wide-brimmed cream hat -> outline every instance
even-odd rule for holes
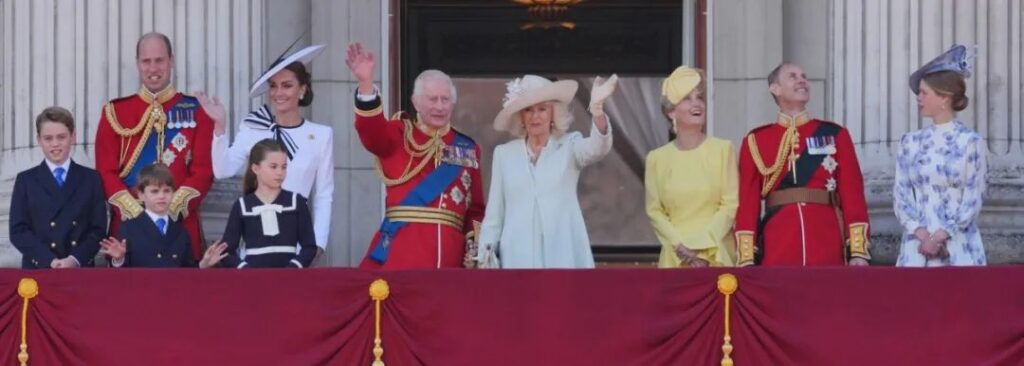
[[[494,119],[494,126],[495,130],[513,132],[517,131],[517,126],[522,125],[519,111],[538,103],[550,101],[560,104],[560,108],[556,107],[556,111],[560,109],[561,113],[556,113],[554,122],[558,130],[564,131],[571,120],[571,116],[568,112],[568,106],[574,98],[579,84],[573,80],[564,80],[553,82],[545,78],[534,75],[524,75],[523,77],[514,79],[507,83],[507,91],[503,104],[503,108]]]
[[[310,62],[324,51],[325,45],[312,45],[286,56],[279,57],[253,84],[250,91],[250,97],[256,97],[266,92],[269,89],[268,80],[286,67],[295,62],[301,62],[308,70]]]

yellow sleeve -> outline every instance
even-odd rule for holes
[[[676,229],[672,225],[668,216],[668,210],[664,205],[659,196],[659,188],[664,186],[664,181],[668,179],[667,174],[659,169],[659,156],[655,153],[659,150],[655,150],[648,154],[645,165],[645,196],[646,210],[652,226],[657,237],[664,248],[674,249],[675,246],[682,242],[682,238]]]

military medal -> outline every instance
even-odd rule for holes
[[[171,109],[173,110],[168,111],[167,114],[167,128],[170,129],[177,129],[178,127],[177,120],[177,110]]]
[[[187,147],[188,141],[186,137],[180,133],[173,138],[171,142],[173,147],[179,151],[183,151]]]
[[[820,136],[818,137],[810,137],[805,140],[808,153],[812,155],[819,155],[834,154],[836,150],[833,136]]]
[[[161,159],[164,164],[169,166],[173,163],[177,156],[175,152],[172,150],[168,149],[163,152]]]
[[[468,190],[470,189],[470,186],[472,182],[472,179],[470,175],[467,171],[463,170],[463,172],[461,178],[461,182],[464,188]]]
[[[822,163],[822,166],[831,174],[834,172],[837,167],[838,163],[833,157],[830,153],[824,159]]]
[[[835,179],[831,177],[827,179],[826,183],[826,187],[827,191],[831,192],[836,190],[836,188],[837,184]]]
[[[456,186],[451,191],[450,195],[453,201],[457,204],[461,204],[462,201],[465,197],[462,191]]]
[[[475,169],[479,168],[479,161],[477,158],[475,150],[471,149],[468,149],[467,151],[469,162],[470,160],[471,167]]]

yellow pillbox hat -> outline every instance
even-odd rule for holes
[[[662,96],[666,97],[672,104],[677,104],[699,85],[701,81],[700,73],[696,69],[685,66],[679,66],[663,81],[662,90]]]

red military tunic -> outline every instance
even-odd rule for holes
[[[96,136],[96,167],[101,176],[107,198],[114,212],[111,218],[110,233],[116,234],[121,222],[142,214],[142,207],[136,202],[138,174],[142,167],[160,161],[167,165],[173,176],[177,187],[170,205],[172,219],[181,220],[190,236],[193,252],[196,258],[200,258],[204,241],[201,232],[199,206],[212,184],[211,146],[213,122],[200,106],[196,98],[176,92],[172,86],[154,95],[142,88],[139,93],[110,101],[103,109]],[[151,101],[154,108],[150,111]]]
[[[398,119],[389,120],[384,117],[379,97],[371,102],[356,101],[355,127],[365,148],[377,157],[379,170],[386,185],[386,218],[408,223],[389,240],[390,249],[386,260],[382,264],[370,255],[381,242],[381,230],[375,234],[360,267],[394,269],[463,267],[467,238],[473,238],[484,213],[484,199],[479,164],[480,148],[474,144],[472,152],[464,154],[457,178],[445,187],[441,195],[420,209],[400,205],[404,197],[436,169],[439,155],[424,162],[425,156],[413,156],[452,146],[458,132],[448,127],[439,131],[444,146],[429,147],[432,139],[424,127],[413,121]],[[422,163],[422,170],[405,178],[406,173],[415,171]]]
[[[735,233],[739,259],[738,264],[742,266],[755,264],[755,252],[763,265],[846,265],[845,250],[849,250],[849,256],[870,259],[868,248],[869,224],[862,177],[852,140],[846,129],[834,123],[818,120],[807,120],[805,112],[792,119],[780,113],[780,122],[754,128],[742,142],[739,158],[739,205],[737,211]],[[846,224],[841,226],[835,207],[826,203],[802,201],[768,207],[766,198],[773,194],[790,188],[809,188],[838,198],[842,219]],[[795,150],[784,141],[790,123],[796,123]],[[787,157],[776,166],[780,148],[796,152],[798,158],[791,163]],[[798,175],[795,179],[791,169],[795,164]],[[766,202],[763,218],[761,202]],[[765,170],[771,171],[775,167],[776,172],[765,174]]]

